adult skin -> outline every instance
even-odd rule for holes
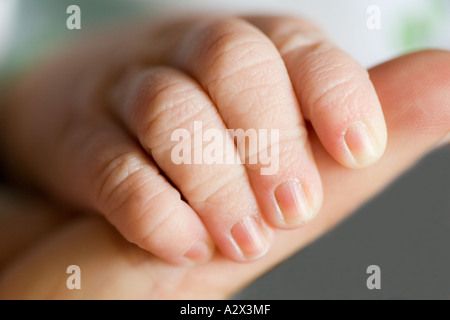
[[[245,264],[236,263],[217,254],[208,263],[193,267],[183,267],[171,265],[127,242],[103,218],[88,215],[79,217],[56,226],[51,219],[61,219],[54,213],[40,212],[46,224],[36,224],[38,231],[35,237],[29,237],[29,248],[8,262],[4,262],[0,279],[0,298],[7,299],[165,299],[176,299],[227,298],[269,269],[309,243],[334,226],[432,149],[443,143],[448,143],[450,128],[450,53],[442,51],[425,51],[398,58],[371,69],[370,74],[383,107],[389,135],[386,153],[378,163],[368,168],[354,171],[343,167],[333,160],[323,148],[317,137],[310,131],[313,152],[323,181],[324,191],[324,203],[320,214],[312,223],[296,231],[275,231],[274,244],[268,255],[257,261]],[[66,287],[67,267],[74,264],[80,266],[82,271],[82,289],[70,291]],[[25,218],[20,224],[10,225],[17,229],[9,233],[8,241],[13,245],[20,242],[20,248],[24,248],[24,225],[30,227]],[[18,219],[14,216],[2,217],[1,226],[9,225],[9,219]],[[6,241],[3,230],[0,234],[0,244]],[[8,211],[14,212],[13,204]],[[45,237],[39,237],[46,231]]]

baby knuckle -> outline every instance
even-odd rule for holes
[[[198,208],[211,207],[217,207],[226,204],[228,208],[233,205],[231,199],[235,199],[237,195],[241,194],[243,186],[245,186],[249,183],[244,173],[236,170],[236,173],[230,172],[212,176],[207,179],[203,179],[195,184],[191,185],[187,191],[186,189],[186,194],[189,199],[189,202]],[[199,210],[203,212],[205,210]]]
[[[364,82],[359,71],[352,70],[352,69],[342,65],[324,67],[330,75],[325,76],[319,74],[311,78],[305,86],[316,88],[308,93],[305,93],[304,98],[306,102],[305,106],[309,108],[308,113],[310,115],[314,114],[319,115],[338,105],[346,105],[358,91],[361,85],[360,84]],[[345,77],[337,76],[345,73]],[[317,83],[322,83],[318,86],[311,82]]]
[[[204,29],[203,34],[203,46],[197,51],[197,55],[194,60],[199,62],[200,71],[206,75],[207,83],[213,83],[232,75],[250,72],[256,64],[260,66],[276,58],[280,59],[273,44],[261,33],[244,22],[237,19],[221,20],[213,24]]]
[[[144,165],[137,158],[133,152],[129,152],[114,157],[104,163],[102,167],[96,175],[99,178],[97,201],[103,209],[106,214],[118,211],[121,208],[127,203],[142,203],[143,195],[139,192],[132,192],[135,190],[139,191],[139,186],[143,185],[143,178],[146,175],[143,173]],[[133,197],[133,201],[129,200]]]
[[[168,141],[174,130],[182,126],[185,122],[201,113],[207,107],[202,96],[198,88],[193,85],[182,83],[175,83],[160,90],[150,98],[146,104],[146,110],[141,122],[141,134],[147,146],[152,148],[161,141]]]

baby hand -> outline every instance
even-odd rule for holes
[[[311,153],[309,138],[318,139],[334,159],[348,168],[360,168],[373,164],[384,152],[387,136],[382,110],[367,72],[354,60],[336,47],[311,23],[292,17],[250,17],[246,18],[202,18],[179,20],[150,28],[138,28],[85,43],[33,73],[17,88],[9,106],[5,126],[10,161],[51,192],[77,204],[100,212],[130,241],[168,261],[175,263],[202,262],[208,260],[215,244],[225,256],[237,261],[248,261],[265,255],[271,243],[271,228],[296,228],[310,221],[320,209],[323,194],[320,176]]]

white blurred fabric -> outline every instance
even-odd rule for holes
[[[401,32],[402,20],[407,16],[413,14],[417,17],[428,17],[428,22],[433,4],[438,4],[450,11],[450,1],[446,0],[318,0],[213,0],[130,0],[125,3],[130,6],[148,6],[149,10],[145,13],[151,20],[151,14],[170,13],[193,13],[208,12],[242,14],[256,13],[300,15],[306,16],[321,26],[339,46],[348,52],[364,66],[369,67],[380,62],[404,53],[400,45],[393,43],[402,37],[396,33]],[[46,22],[47,26],[57,19],[50,15],[55,14],[55,10],[50,10],[50,6],[60,0],[47,1],[39,0],[0,0],[0,56],[4,54],[7,43],[14,31],[10,27],[13,23],[13,16],[20,22],[21,13],[14,9],[19,2],[25,7],[35,6],[45,6],[49,10],[40,10],[36,17],[26,18]],[[423,44],[424,48],[431,46],[450,50],[450,12],[444,13],[444,22],[440,21],[440,26]],[[376,5],[380,8],[381,16],[381,30],[369,30],[366,25],[368,17],[367,8],[372,5]],[[107,7],[113,8],[118,2],[110,1],[75,0],[66,2],[81,5],[82,15],[87,13],[90,8],[104,6],[107,13]],[[29,23],[34,26],[40,26],[29,21],[13,24],[16,28],[21,27]],[[65,26],[58,24],[50,28],[64,28]],[[63,9],[58,9],[65,18],[66,13]]]
[[[16,17],[16,9],[18,1],[14,0],[0,0],[0,64],[5,57],[8,48],[12,33],[13,22]]]

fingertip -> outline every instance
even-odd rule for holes
[[[387,139],[387,133],[385,125],[377,125],[376,127],[364,121],[357,120],[354,121],[348,126],[343,135],[343,146],[345,154],[342,163],[345,166],[349,168],[365,168],[370,166],[377,162],[383,155],[386,147]]]
[[[232,227],[230,231],[231,237],[239,255],[235,260],[239,262],[247,262],[256,260],[264,256],[268,252],[271,245],[271,235],[264,223],[259,217],[255,217],[247,216]]]
[[[182,264],[187,265],[200,265],[210,261],[214,253],[215,249],[214,243],[209,237],[206,239],[201,239],[194,243],[188,251],[184,255],[180,260]]]
[[[293,229],[301,227],[313,220],[317,214],[320,208],[320,202],[319,204],[314,200],[318,198],[317,196],[313,198],[307,187],[298,179],[291,179],[280,184],[275,190],[274,194],[277,204],[278,211],[280,216],[279,223],[275,226],[281,229]]]

